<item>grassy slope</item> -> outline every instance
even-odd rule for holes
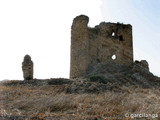
[[[138,87],[134,87],[130,86],[130,87],[121,86],[122,92],[118,92],[108,91],[100,93],[85,93],[75,94],[77,93],[67,94],[65,90],[67,85],[43,85],[38,86],[28,85],[0,85],[0,116],[7,116],[11,118],[15,118],[15,116],[20,116],[24,119],[23,117],[28,117],[28,119],[39,120],[59,120],[57,119],[64,120],[103,120],[111,118],[111,120],[115,120],[120,119],[128,120],[131,118],[124,118],[125,113],[142,113],[159,114],[159,118],[156,120],[160,119],[160,91],[156,89],[150,88],[143,89]]]

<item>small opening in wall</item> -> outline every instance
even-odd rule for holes
[[[112,37],[116,36],[115,35],[115,32],[112,32]]]
[[[115,60],[116,59],[116,55],[114,55],[116,54],[112,55],[112,60]]]
[[[120,41],[123,41],[124,40],[122,35],[120,35],[119,38]]]

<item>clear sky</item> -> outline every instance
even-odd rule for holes
[[[0,80],[7,79],[23,79],[21,67],[23,58],[27,53],[31,56],[34,63],[34,78],[45,78],[64,77],[69,78],[70,60],[70,34],[71,26],[73,18],[81,14],[84,14],[90,17],[89,26],[93,27],[103,21],[109,22],[120,22],[128,24],[132,24],[133,28],[134,54],[134,59],[139,59],[137,60],[145,59],[149,62],[150,68],[153,73],[160,76],[160,55],[157,53],[160,52],[160,33],[160,7],[160,0],[154,0],[154,3],[150,0],[137,0],[135,3],[135,0],[53,0],[1,0],[0,3],[0,58]]]

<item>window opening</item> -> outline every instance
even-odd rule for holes
[[[113,55],[112,56],[112,60],[115,60],[117,58],[115,54]]]
[[[115,32],[112,32],[112,37],[116,36],[115,35]]]
[[[119,39],[120,41],[124,41],[122,34],[121,36],[120,34]]]

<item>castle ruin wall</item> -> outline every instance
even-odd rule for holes
[[[71,32],[71,61],[70,78],[74,78],[83,77],[88,74],[89,70],[91,67],[101,63],[118,64],[126,66],[130,66],[133,62],[133,54],[132,33],[132,26],[129,24],[112,23],[108,22],[103,22],[93,28],[88,27],[89,18],[85,15],[81,15],[76,17],[73,21]]]

